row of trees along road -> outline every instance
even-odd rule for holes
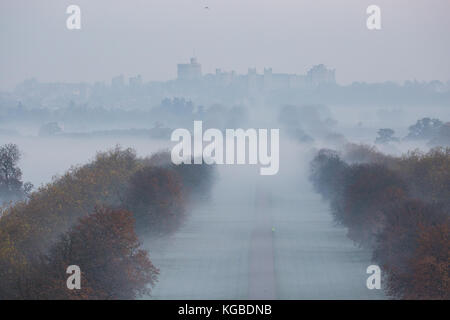
[[[348,228],[348,236],[358,244],[371,249],[373,253],[373,261],[382,267],[385,283],[384,288],[389,296],[399,299],[450,299],[450,148],[436,148],[426,153],[415,151],[400,157],[387,156],[370,147],[362,145],[347,145],[342,152],[324,149],[319,151],[311,164],[311,179],[317,191],[330,201],[331,207],[335,220]]]
[[[141,248],[141,242],[175,232],[182,224],[187,215],[185,208],[186,203],[198,193],[210,188],[214,174],[214,166],[175,166],[168,162],[168,153],[160,153],[148,158],[138,158],[134,150],[117,148],[97,154],[95,160],[82,166],[72,168],[63,175],[27,194],[23,185],[24,196],[3,210],[0,220],[0,299],[133,299],[151,292],[152,286],[156,283],[159,271],[152,263],[148,253]],[[68,290],[66,286],[66,268],[70,265],[80,265],[83,282],[81,290]],[[13,156],[9,161],[15,169],[16,178],[21,177],[17,173],[18,150],[16,146],[8,145],[0,149]],[[11,174],[8,178],[1,181],[11,181]]]

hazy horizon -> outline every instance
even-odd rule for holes
[[[394,3],[385,0],[371,1],[344,0],[338,3],[322,0],[316,2],[249,0],[244,2],[235,0],[226,1],[135,0],[124,3],[103,0],[53,1],[44,2],[18,0],[1,3],[0,38],[4,46],[0,54],[0,90],[9,90],[22,81],[34,77],[43,82],[83,82],[108,81],[113,77],[123,73],[126,77],[142,74],[144,81],[164,81],[176,78],[176,63],[186,63],[194,53],[202,65],[203,73],[214,73],[216,68],[246,75],[248,67],[255,67],[260,74],[264,67],[272,67],[274,72],[305,74],[311,66],[322,63],[335,70],[338,84],[347,84],[356,81],[374,82],[415,80],[424,81],[439,80],[447,82],[450,78],[450,43],[441,37],[450,28],[450,21],[447,17],[450,7],[450,2],[443,0],[423,2],[398,1]],[[381,7],[382,30],[370,31],[366,28],[366,7],[372,3]],[[75,3],[81,7],[81,30],[66,30],[66,7]]]

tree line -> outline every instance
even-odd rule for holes
[[[26,197],[5,208],[0,218],[0,299],[133,299],[149,293],[157,280],[159,271],[152,263],[147,252],[140,245],[144,239],[171,234],[178,229],[186,218],[186,205],[191,197],[198,195],[204,197],[212,185],[214,174],[214,166],[176,166],[170,163],[170,155],[166,152],[161,152],[147,158],[139,158],[133,149],[116,148],[105,152],[98,153],[94,160],[82,166],[74,167],[61,176],[32,192]],[[66,286],[66,268],[70,265],[80,265],[83,282],[81,290],[68,290]]]
[[[348,237],[363,247],[370,248],[373,253],[372,259],[381,267],[385,283],[384,288],[388,296],[397,299],[450,299],[450,148],[437,147],[428,152],[412,151],[400,157],[386,156],[370,146],[349,144],[340,152],[328,149],[321,149],[312,161],[310,178],[316,190],[330,202],[333,216],[337,222],[347,227]]]
[[[408,127],[408,135],[401,139],[395,136],[395,130],[388,128],[383,128],[378,130],[378,136],[374,142],[382,144],[392,142],[398,142],[402,140],[421,140],[428,141],[428,145],[433,146],[450,146],[450,122],[445,123],[438,119],[427,118],[418,119],[416,123]]]

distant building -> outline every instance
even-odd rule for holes
[[[216,84],[227,85],[231,84],[233,81],[236,75],[235,71],[228,72],[224,72],[220,69],[216,69],[215,76],[214,74],[215,78]]]
[[[111,84],[113,88],[118,89],[116,88],[121,88],[125,86],[125,79],[123,75],[120,75],[113,78],[112,79]]]
[[[327,69],[323,64],[317,65],[311,68],[306,75],[291,74],[283,73],[273,73],[272,68],[264,68],[263,74],[258,74],[255,68],[249,68],[246,76],[247,80],[247,85],[250,92],[259,91],[261,90],[267,92],[277,90],[309,88],[315,87],[321,84],[335,84],[335,70]]]
[[[325,83],[336,83],[335,76],[335,70],[328,69],[322,64],[314,66],[308,71],[307,75],[307,79],[308,83],[314,86]]]
[[[278,73],[273,73],[271,68],[264,68],[263,81],[264,85],[263,86],[265,91],[284,89],[291,88],[300,88],[305,86],[305,76],[303,75],[290,74]]]
[[[190,63],[188,64],[178,64],[177,67],[177,71],[178,79],[181,80],[189,80],[200,79],[202,76],[201,63],[200,65],[197,61],[194,57],[190,59]]]
[[[256,93],[262,91],[267,92],[275,90],[294,89],[308,88],[315,87],[321,84],[335,84],[335,69],[328,69],[322,64],[314,66],[310,69],[306,75],[291,74],[285,73],[273,73],[272,68],[264,68],[263,74],[258,74],[256,68],[248,68],[247,74],[241,75],[237,75],[234,71],[230,72],[225,72],[217,68],[214,74],[207,74],[203,77],[201,67],[195,58],[191,58],[189,64],[177,64],[178,80],[204,80],[211,84],[216,85],[228,86],[233,85],[241,85],[243,80],[250,92]]]
[[[142,86],[143,82],[142,80],[142,76],[141,75],[137,75],[137,76],[129,78],[129,85],[132,87],[138,87]]]

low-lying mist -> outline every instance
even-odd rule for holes
[[[202,120],[205,128],[229,129],[248,128],[280,129],[279,172],[272,176],[260,176],[259,165],[217,165],[211,183],[202,191],[190,195],[182,210],[187,215],[169,232],[150,234],[139,223],[135,225],[137,235],[152,264],[150,279],[143,275],[140,283],[146,283],[153,290],[146,292],[143,287],[134,287],[127,296],[158,299],[244,299],[248,298],[315,299],[386,299],[384,291],[367,290],[365,282],[367,277],[366,268],[373,263],[372,248],[357,245],[355,238],[348,238],[349,225],[339,223],[333,215],[333,206],[324,201],[311,182],[311,163],[321,149],[334,149],[341,155],[362,144],[371,151],[397,157],[417,149],[426,152],[437,145],[448,143],[448,121],[450,112],[441,107],[418,108],[394,107],[364,108],[318,105],[283,105],[274,107],[263,104],[259,107],[249,104],[237,107],[213,106],[207,108],[191,105],[185,101],[171,100],[155,111],[155,121],[148,126],[132,121],[125,125],[103,122],[97,127],[91,122],[88,127],[73,123],[65,126],[58,122],[42,124],[36,123],[32,131],[28,125],[9,123],[0,133],[0,144],[15,143],[21,151],[20,163],[23,181],[30,181],[34,186],[34,193],[49,183],[57,183],[69,171],[96,162],[97,153],[121,148],[133,148],[138,158],[143,159],[162,151],[170,152],[174,144],[170,139],[170,132],[178,127],[192,131],[194,120]],[[137,220],[154,225],[154,212],[149,219],[147,213],[158,209],[158,199],[171,202],[185,195],[177,191],[178,183],[170,178],[171,173],[164,173],[171,182],[165,185],[164,179],[154,185],[148,183],[163,173],[152,170],[151,166],[169,166],[170,162],[167,153],[164,159],[145,160],[143,164],[151,167],[142,171],[137,167],[136,176],[124,184],[134,197],[123,199],[131,204],[117,208],[130,211]],[[93,212],[89,217],[111,221],[117,215],[128,221],[127,212],[105,211]],[[188,174],[186,170],[193,164],[181,169],[182,183],[198,184],[196,170]],[[156,196],[150,206],[146,199],[152,199],[161,182],[171,193],[171,197]],[[366,158],[346,158],[349,163],[364,162]],[[89,228],[90,221],[87,217],[81,228]],[[51,259],[58,259],[58,253],[49,253]],[[68,232],[67,236],[76,239],[76,234]],[[50,264],[36,268],[49,268],[54,265]],[[135,189],[129,187],[129,183],[136,185]]]

